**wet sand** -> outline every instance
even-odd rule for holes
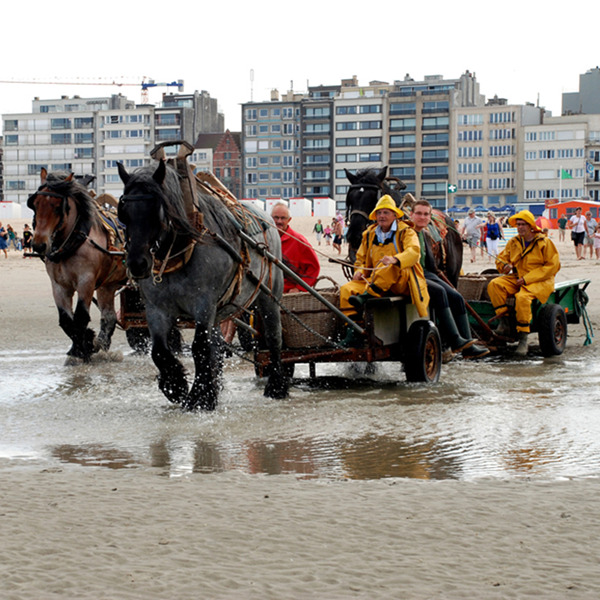
[[[600,520],[597,509],[600,483],[597,478],[551,481],[481,479],[472,482],[393,479],[370,481],[329,481],[301,479],[286,475],[264,476],[235,472],[165,477],[159,469],[103,469],[68,465],[56,468],[38,462],[1,459],[0,464],[0,522],[2,535],[1,592],[2,599],[76,598],[80,599],[119,598],[335,599],[358,598],[595,598],[599,596]],[[22,259],[14,250],[7,260],[0,254],[0,319],[3,343],[18,349],[31,347],[36,341],[60,338],[49,282],[40,260]],[[570,243],[559,244],[563,266],[557,280],[591,277],[589,314],[597,330],[600,323],[596,271],[600,266],[596,260],[575,261]],[[334,251],[322,245],[324,272],[340,279],[339,267],[324,262]],[[294,219],[292,223],[311,240],[312,219]],[[479,271],[492,265],[478,259],[467,271]]]

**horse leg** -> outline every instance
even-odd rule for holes
[[[93,351],[94,331],[87,327],[90,320],[89,312],[84,300],[79,297],[76,307],[75,313],[72,312],[72,306],[73,292],[69,293],[69,291],[58,285],[53,285],[53,296],[58,309],[59,317],[59,324],[68,337],[72,340],[72,345],[67,354],[74,357],[88,361]]]
[[[267,348],[269,350],[271,366],[264,392],[264,396],[278,399],[282,399],[288,397],[289,385],[289,379],[285,373],[283,367],[281,360],[281,350],[282,340],[281,321],[279,308],[275,301],[266,294],[261,293],[258,298],[256,306],[262,320],[263,324],[262,334]]]
[[[117,319],[114,302],[115,289],[111,288],[101,288],[97,290],[97,295],[98,305],[101,312],[100,326],[100,330],[95,342],[95,351],[99,350],[108,351],[110,347],[112,336],[116,327]]]
[[[169,347],[168,339],[170,331],[174,324],[172,320],[161,315],[147,306],[147,319],[152,338],[152,359],[159,371],[158,382],[159,388],[170,402],[184,404],[187,396],[188,386],[185,369],[180,361],[176,359]]]
[[[195,367],[195,377],[194,382],[186,400],[185,407],[191,410],[199,408],[205,410],[214,410],[217,404],[219,391],[221,387],[223,362],[222,357],[222,342],[219,328],[208,328],[206,324],[197,323],[192,348]]]

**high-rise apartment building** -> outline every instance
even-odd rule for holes
[[[523,197],[523,127],[539,125],[542,121],[544,109],[530,105],[509,105],[504,99],[494,98],[484,106],[456,109],[453,113],[452,138],[450,148],[451,170],[457,190],[449,202],[454,207],[466,207],[499,208],[508,204],[513,204]]]
[[[596,115],[577,115],[545,118],[541,125],[524,127],[524,149],[523,198],[530,201],[545,202],[553,202],[580,199],[600,201],[600,114]]]
[[[408,77],[392,84],[377,81],[361,86],[355,77],[342,81],[340,85],[310,87],[307,94],[289,93],[280,100],[276,91],[270,102],[251,102],[243,105],[244,196],[263,198],[277,196],[289,198],[300,194],[308,198],[332,196],[341,208],[349,185],[345,171],[389,166],[388,175],[402,179],[413,194],[427,197],[436,206],[444,206],[450,166],[451,111],[460,107],[483,106],[484,100],[474,74],[466,72],[460,78],[449,80],[437,75],[427,77],[421,82]],[[285,146],[290,156],[272,156],[283,147],[285,137],[279,123],[272,122],[287,108],[291,121],[286,130],[294,139]],[[293,179],[294,186],[278,185],[285,180],[289,183]]]
[[[300,112],[302,95],[289,92],[280,97],[277,91],[273,89],[270,102],[251,102],[242,105],[242,154],[243,198],[288,198],[300,196],[301,164]]]
[[[167,106],[139,105],[119,94],[108,97],[86,98],[64,96],[59,99],[49,100],[34,99],[31,113],[3,115],[4,151],[4,200],[22,204],[23,214],[29,214],[26,204],[27,197],[39,187],[39,177],[42,166],[50,171],[64,170],[73,172],[77,175],[95,175],[95,180],[89,187],[99,194],[108,193],[119,197],[123,189],[117,170],[117,162],[123,162],[127,169],[133,169],[149,163],[151,149],[159,142],[183,139],[192,144],[196,141],[198,124],[203,122],[198,116],[206,99],[206,92],[183,96],[181,106],[176,105],[177,95],[168,94]],[[217,106],[210,103],[211,110]]]

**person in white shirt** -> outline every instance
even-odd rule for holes
[[[569,220],[567,225],[571,231],[571,236],[574,243],[577,260],[581,260],[585,258],[583,253],[584,247],[584,240],[586,231],[585,224],[585,218],[582,214],[582,209],[578,206],[574,214]]]

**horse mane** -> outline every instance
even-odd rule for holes
[[[85,186],[75,179],[68,180],[70,173],[62,171],[56,171],[47,174],[44,186],[53,192],[66,197],[71,197],[74,201],[77,207],[79,217],[82,222],[93,223],[99,218],[99,213],[97,204]]]

